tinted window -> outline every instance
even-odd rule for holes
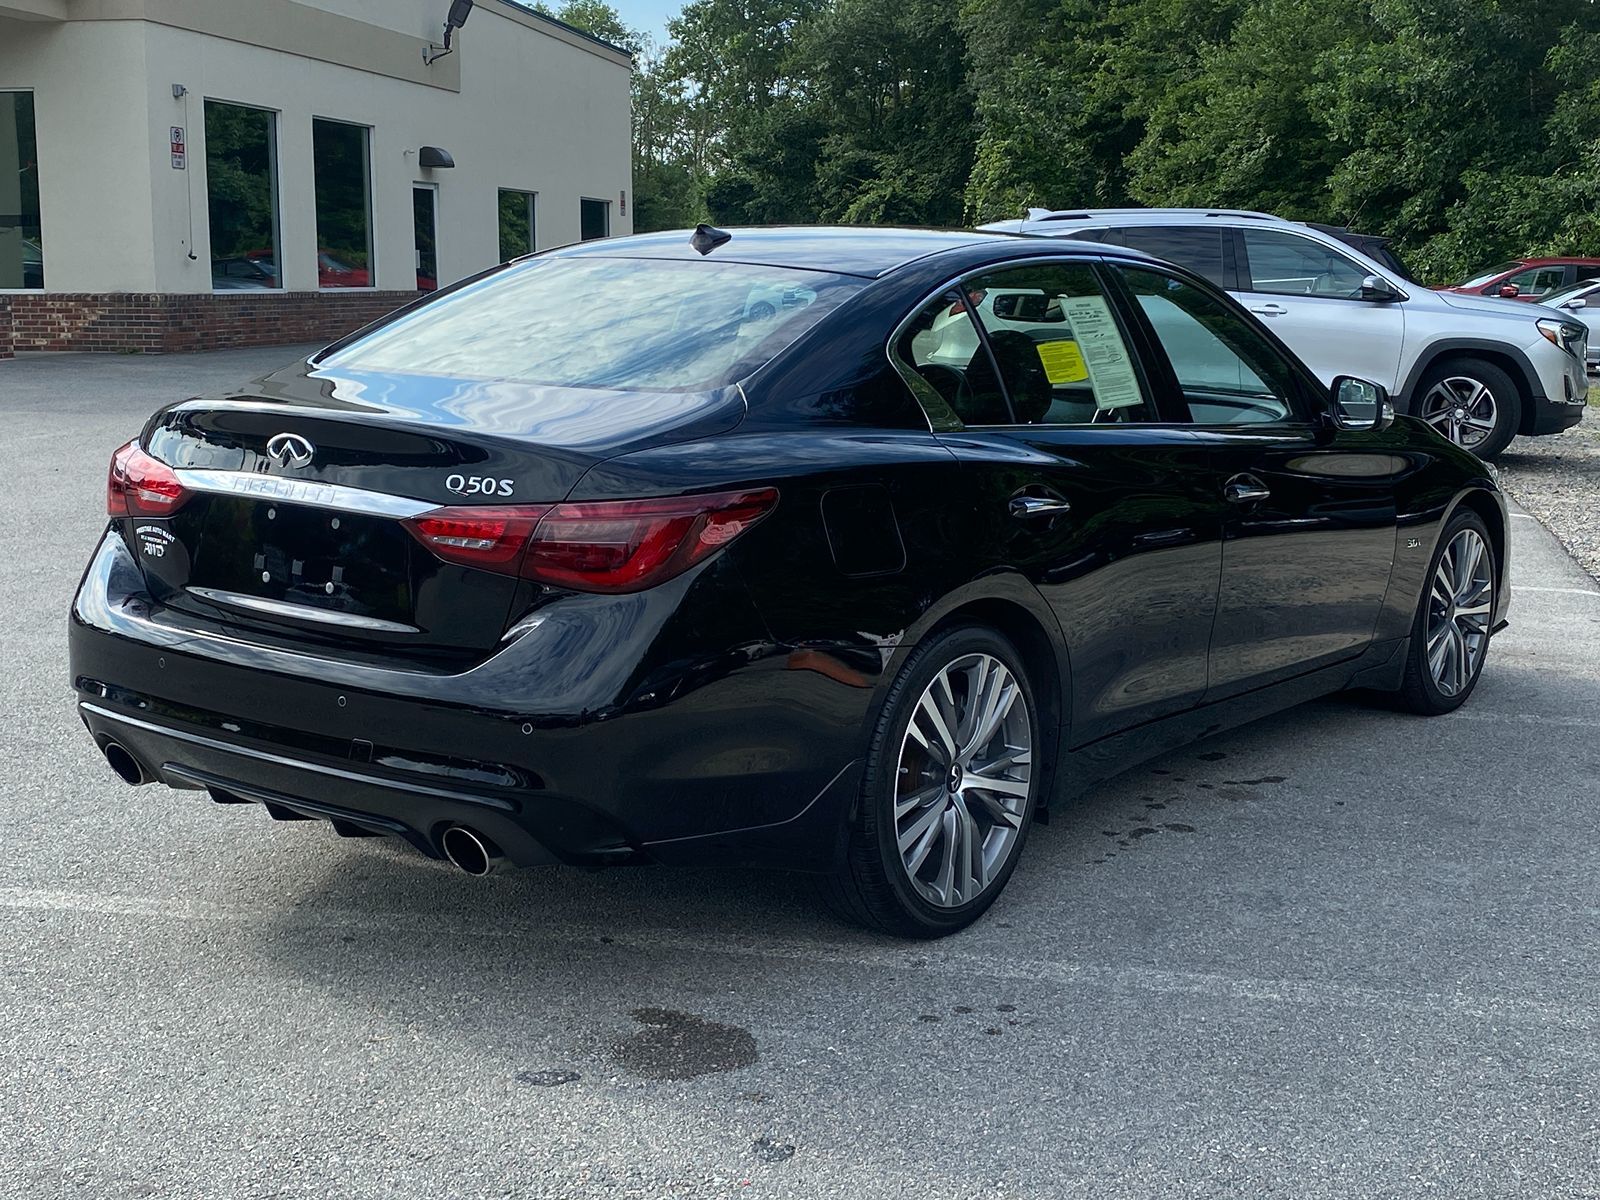
[[[997,373],[1008,395],[1015,423],[1052,425],[1155,421],[1138,369],[1112,307],[1088,265],[1042,265],[999,271],[969,281],[969,295],[987,335],[993,366],[980,357],[968,377],[982,378]]]
[[[908,324],[896,345],[896,355],[911,368],[910,381],[914,392],[930,416],[952,413],[963,425],[1004,425],[1013,421],[1006,398],[959,292],[949,291],[924,307]],[[973,293],[974,304],[984,298]]]
[[[207,193],[213,286],[220,289],[266,289],[281,286],[278,262],[276,114],[266,110],[209,100],[204,105]]]
[[[371,208],[368,128],[317,117],[313,120],[313,159],[318,248],[317,260],[320,287],[372,287]]]
[[[0,91],[0,288],[43,288],[43,256],[40,217],[40,203],[33,93]]]
[[[694,391],[726,385],[749,375],[862,286],[862,280],[823,273],[730,263],[653,261],[604,258],[539,258],[511,267],[425,305],[330,356],[328,364],[364,370],[516,381],[543,385],[600,389]]]
[[[610,201],[584,198],[580,202],[580,227],[582,240],[596,240],[610,236]]]
[[[1226,264],[1224,241],[1228,231],[1220,227],[1156,226],[1134,226],[1121,229],[1121,244],[1188,269],[1220,287],[1231,288],[1235,286],[1233,276]]]
[[[1575,266],[1576,278],[1580,282],[1594,279],[1600,276],[1600,265],[1587,265],[1579,264]]]
[[[1119,267],[1169,360],[1193,420],[1201,424],[1240,424],[1282,421],[1296,417],[1296,388],[1292,368],[1252,323],[1209,294],[1174,277],[1143,269]]]
[[[1358,299],[1367,270],[1309,237],[1267,230],[1246,229],[1243,233],[1249,273],[1249,291],[1258,293]]]

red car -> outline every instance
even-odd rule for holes
[[[1550,293],[1577,283],[1600,277],[1600,258],[1566,257],[1528,258],[1505,262],[1477,274],[1463,282],[1436,290],[1537,302]]]

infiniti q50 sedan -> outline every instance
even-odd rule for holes
[[[939,936],[974,921],[1008,883],[1033,823],[1089,785],[1177,743],[1340,689],[1367,689],[1419,714],[1454,710],[1473,690],[1507,606],[1507,513],[1489,468],[1414,419],[1395,419],[1381,387],[1347,377],[1326,388],[1234,302],[1190,273],[1113,246],[968,232],[811,228],[700,230],[586,243],[518,260],[444,290],[238,392],[166,406],[111,460],[107,523],[71,611],[71,669],[81,718],[116,774],[330,824],[345,836],[391,835],[477,875],[507,864],[728,863],[814,871],[841,912],[902,936]]]

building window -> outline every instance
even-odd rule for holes
[[[33,94],[29,92],[0,92],[0,288],[42,289],[44,280]]]
[[[318,286],[328,288],[373,286],[372,263],[370,170],[369,165],[369,128],[321,118],[313,118],[313,166],[318,245]]]
[[[413,184],[414,241],[416,262],[416,287],[419,292],[431,292],[438,288],[438,278],[436,248],[437,226],[437,189],[434,185]]]
[[[608,237],[610,232],[609,225],[610,201],[582,198],[581,203],[581,240],[593,240]]]
[[[213,286],[216,290],[254,290],[281,287],[278,249],[276,112],[207,99],[204,112],[211,269]]]
[[[498,198],[499,254],[502,262],[530,253],[536,248],[535,233],[535,193],[515,190],[500,189]]]

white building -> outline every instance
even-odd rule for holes
[[[417,295],[534,248],[630,231],[630,60],[625,52],[507,0],[478,0],[441,55],[450,0],[0,0],[0,354],[5,353],[8,321],[16,348],[173,349],[331,338]]]

